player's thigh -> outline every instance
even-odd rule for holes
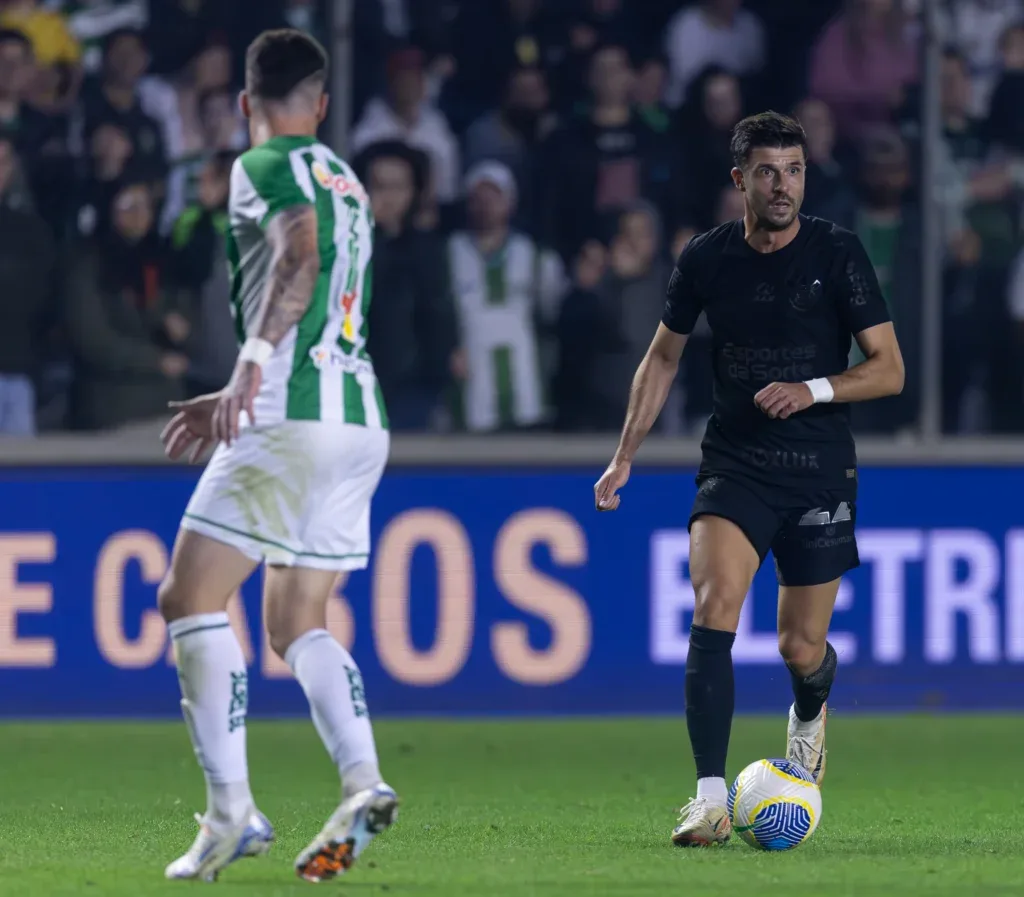
[[[387,431],[343,424],[330,438],[335,441],[336,452],[322,469],[314,500],[305,517],[301,534],[301,546],[295,563],[310,567],[346,572],[363,569],[368,565],[370,550],[371,503],[382,477],[387,461],[390,443]]]
[[[778,636],[780,653],[788,665],[807,676],[819,667],[824,656],[826,640],[841,579],[837,578],[829,582],[807,586],[780,586],[778,604]]]
[[[695,591],[695,623],[710,628],[735,631],[746,594],[778,527],[778,520],[774,512],[753,490],[742,484],[724,477],[710,477],[701,482],[690,518],[690,575]]]
[[[272,648],[282,656],[294,640],[311,629],[323,628],[326,624],[326,604],[339,582],[351,572],[367,567],[370,550],[370,506],[388,457],[389,439],[386,431],[349,425],[317,425],[316,484],[305,506],[297,546],[291,559],[269,567],[264,596],[264,619]]]
[[[246,428],[230,446],[220,445],[209,462],[183,515],[182,527],[233,546],[254,560],[286,564],[292,562],[299,547],[303,516],[316,494],[318,474],[316,467],[318,449],[314,433],[307,422],[286,421],[272,426]]]
[[[809,666],[816,668],[814,661],[822,655],[841,577],[860,563],[855,534],[856,514],[856,494],[852,491],[823,492],[796,499],[772,547],[779,586],[779,635],[780,651],[789,663],[799,669]]]
[[[823,491],[794,496],[790,499],[783,524],[771,546],[775,561],[777,577],[780,586],[789,587],[816,586],[831,583],[860,564],[855,533],[857,508],[855,492],[851,491]]]
[[[271,647],[282,658],[291,644],[306,632],[327,627],[327,602],[348,575],[334,570],[300,566],[271,565],[265,570],[263,597],[263,620]]]
[[[196,614],[221,612],[225,610],[229,599],[250,576],[258,562],[232,546],[188,529],[180,529],[176,540],[168,572],[158,590],[158,603],[162,614],[167,622]]]

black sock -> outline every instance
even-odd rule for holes
[[[711,777],[724,778],[735,698],[734,679],[731,651],[735,638],[734,633],[693,625],[691,629],[685,679],[685,693],[687,725],[696,766],[698,779]]]
[[[818,670],[806,677],[801,676],[790,667],[796,716],[800,721],[809,722],[816,719],[828,698],[835,677],[837,666],[837,655],[832,645],[826,641],[826,651],[824,659]]]

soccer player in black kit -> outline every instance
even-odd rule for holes
[[[696,593],[685,679],[686,719],[698,775],[697,796],[684,807],[671,839],[679,846],[707,846],[728,840],[732,829],[727,811],[726,760],[734,706],[732,647],[744,598],[769,549],[773,552],[778,582],[778,648],[791,674],[794,702],[789,713],[786,757],[804,766],[820,784],[824,774],[826,705],[838,660],[826,637],[841,577],[860,563],[855,539],[857,463],[847,404],[899,394],[905,381],[901,353],[873,268],[857,236],[829,222],[800,215],[806,166],[806,137],[797,121],[769,111],[740,121],[732,136],[733,181],[745,198],[744,218],[695,237],[682,252],[669,283],[663,320],[634,379],[619,449],[594,490],[597,509],[616,510],[636,452],[663,407],[689,334],[703,311],[713,336],[714,410],[703,441],[697,493],[690,517],[690,576]],[[856,340],[866,360],[848,368],[851,338]]]

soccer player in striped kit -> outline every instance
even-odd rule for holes
[[[227,246],[232,278],[232,306],[241,348],[234,374],[224,391],[182,404],[162,436],[169,457],[198,459],[209,446],[217,447],[184,514],[168,574],[158,595],[173,640],[182,692],[181,706],[207,785],[207,807],[193,848],[166,868],[166,877],[211,880],[235,859],[267,852],[274,830],[256,806],[248,782],[245,721],[248,702],[246,663],[225,611],[230,598],[261,563],[265,565],[263,612],[271,648],[288,663],[309,700],[313,722],[342,778],[342,803],[295,863],[298,875],[319,882],[346,870],[370,841],[396,820],[398,797],[381,777],[361,676],[353,657],[326,630],[326,605],[340,578],[367,566],[370,547],[370,505],[390,451],[386,410],[367,349],[367,312],[372,298],[372,215],[367,195],[350,167],[314,136],[326,113],[327,54],[312,38],[296,30],[263,33],[248,50],[242,109],[249,121],[252,147],[237,160],[231,175]]]

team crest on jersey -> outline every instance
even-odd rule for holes
[[[361,184],[356,180],[350,179],[341,174],[332,173],[321,163],[317,161],[310,166],[312,173],[318,184],[323,188],[334,192],[342,196],[352,196],[361,202],[367,201],[367,195]]]
[[[796,311],[806,312],[816,305],[822,294],[822,285],[820,280],[815,279],[811,283],[801,282],[794,284],[791,289],[790,298],[790,304]]]

